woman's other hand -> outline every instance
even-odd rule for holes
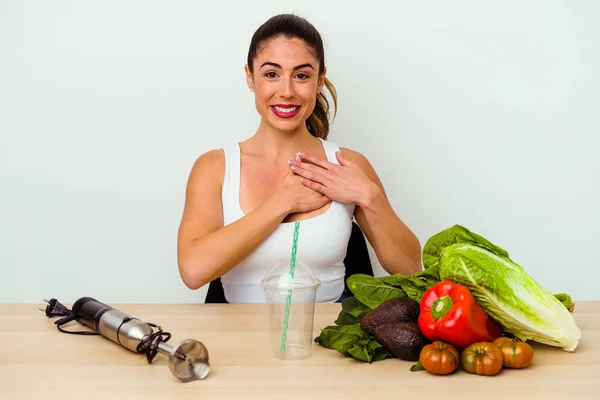
[[[344,203],[351,203],[361,205],[368,202],[376,185],[365,173],[361,167],[346,158],[338,151],[336,157],[340,165],[335,164],[328,161],[319,159],[311,154],[307,153],[298,153],[296,159],[290,161],[291,170],[296,174],[303,178],[302,182],[305,186],[326,196],[332,200]]]

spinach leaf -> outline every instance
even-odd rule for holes
[[[380,361],[389,358],[395,358],[395,356],[383,346],[380,347],[382,348],[377,348],[371,362]],[[374,343],[379,343],[375,341],[374,341]]]
[[[408,297],[419,302],[427,289],[432,286],[427,284],[427,282],[416,277],[408,276],[397,276],[396,278],[403,289],[407,294]]]
[[[334,322],[336,326],[340,327],[346,325],[351,325],[360,322],[360,318],[355,317],[350,314],[346,312],[342,311]]]
[[[394,287],[387,283],[391,280],[387,278],[383,280],[364,274],[354,274],[347,278],[347,285],[354,295],[356,299],[369,308],[374,309],[382,303],[387,300],[398,297],[406,297],[404,290],[399,287]]]
[[[398,287],[398,282],[393,278],[395,277],[391,276],[387,275],[387,276],[376,277],[377,280],[383,283],[391,286]]]
[[[335,323],[335,326],[328,326],[321,331],[321,333],[314,341],[323,347],[335,350],[346,356],[370,363],[388,358],[395,357],[372,336],[363,331],[360,327],[360,319],[370,311],[371,309],[359,301],[355,296],[350,296],[342,301],[342,309]],[[396,282],[391,279],[390,282]]]
[[[352,296],[347,298],[342,301],[342,310],[355,317],[360,318],[368,313],[370,309],[362,303],[356,298],[356,297]]]
[[[339,315],[335,322],[336,326],[351,325],[361,321],[359,320],[371,310],[359,301],[355,296],[352,296],[347,298],[342,301],[342,310]]]
[[[391,277],[396,281],[396,285],[401,287],[405,292],[409,298],[420,302],[422,297],[426,290],[440,281],[439,272],[439,265],[435,265],[427,269],[408,276],[396,274]]]
[[[323,329],[321,333],[314,341],[323,347],[335,350],[346,356],[370,363],[374,361],[382,360],[394,356],[370,335],[366,333],[360,328],[360,323],[351,325],[337,326],[329,326]]]
[[[352,325],[336,326],[328,326],[322,330],[321,334],[315,339],[315,342],[326,348],[333,349],[347,356],[348,356],[348,350],[354,346],[354,344],[368,335],[360,327],[361,324],[357,323]]]
[[[370,363],[374,361],[378,361],[382,360],[386,358],[393,358],[393,355],[387,350],[378,342],[374,339],[364,339],[357,342],[352,348],[348,350],[349,355],[356,359]]]

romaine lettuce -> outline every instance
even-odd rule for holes
[[[579,343],[581,332],[569,310],[551,293],[539,284],[517,264],[499,252],[471,243],[459,243],[443,247],[439,260],[440,278],[459,283],[469,288],[477,302],[482,306],[488,315],[501,324],[504,330],[523,340],[531,340],[553,346],[560,347],[567,351],[574,351]]]

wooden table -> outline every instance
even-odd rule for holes
[[[276,359],[271,353],[266,309],[264,305],[197,304],[193,305],[151,305],[111,304],[115,308],[148,322],[157,323],[173,335],[170,344],[189,338],[201,340],[210,352],[211,372],[205,380],[182,383],[171,375],[165,357],[159,354],[152,364],[148,364],[144,356],[129,351],[99,336],[79,336],[60,333],[50,319],[37,309],[44,304],[0,304],[0,399],[145,399],[351,399],[445,399],[449,398],[504,399],[534,398],[545,399],[600,399],[600,302],[578,302],[574,316],[583,333],[577,352],[569,353],[557,348],[534,344],[535,352],[534,362],[529,368],[521,370],[503,370],[499,375],[488,377],[467,374],[463,370],[449,376],[435,376],[425,371],[409,372],[410,362],[393,359],[368,364],[360,362],[314,344],[313,354],[308,360],[286,361]],[[322,328],[334,322],[340,309],[340,304],[317,304],[315,318],[315,337]]]

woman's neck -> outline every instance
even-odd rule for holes
[[[247,154],[259,155],[272,160],[286,159],[290,158],[299,151],[305,151],[314,146],[318,139],[311,135],[309,131],[304,127],[292,132],[283,132],[275,130],[270,127],[266,127],[261,124],[255,134],[250,138],[242,143],[243,152]]]

